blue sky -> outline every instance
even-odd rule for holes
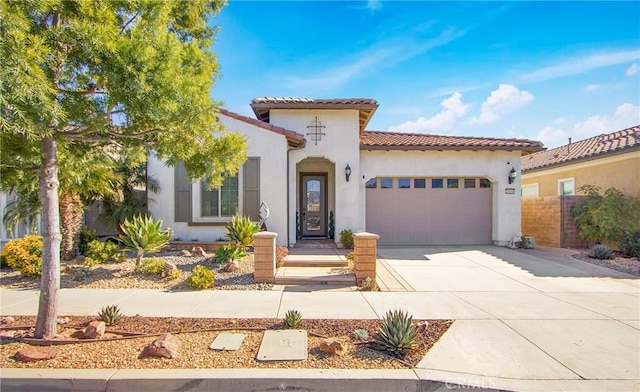
[[[211,94],[230,110],[253,117],[249,104],[255,97],[370,98],[378,100],[379,108],[366,129],[371,130],[472,136],[525,138],[543,141],[548,148],[565,144],[570,136],[574,141],[640,124],[640,2],[533,2],[324,1],[231,1],[211,23],[220,27],[213,50],[217,53],[221,76]]]

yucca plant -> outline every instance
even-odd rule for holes
[[[225,263],[232,262],[245,256],[245,252],[243,250],[232,245],[224,245],[220,247],[215,251],[214,258],[217,263]]]
[[[284,321],[284,325],[286,329],[296,329],[300,327],[302,320],[301,314],[299,311],[295,310],[288,310],[285,314]]]
[[[138,268],[145,252],[158,252],[168,244],[173,232],[170,228],[162,230],[162,220],[155,221],[149,216],[145,216],[137,215],[130,222],[127,218],[120,227],[123,233],[119,237],[128,250],[137,251],[136,268]]]
[[[615,258],[615,254],[614,253],[607,245],[601,244],[596,244],[593,248],[593,257],[599,260],[610,260]]]
[[[115,325],[119,322],[122,317],[122,315],[117,305],[108,305],[110,306],[103,307],[98,313],[99,320],[104,321],[107,326],[111,326]]]
[[[406,312],[399,310],[388,311],[378,331],[373,335],[373,339],[378,349],[385,351],[392,356],[399,358],[403,357],[413,348],[416,343],[417,334],[417,330],[412,323],[412,318]]]
[[[231,222],[226,226],[227,230],[225,237],[229,239],[231,243],[244,250],[253,245],[253,235],[260,231],[260,228],[258,224],[251,221],[249,217],[238,215],[234,215]]]

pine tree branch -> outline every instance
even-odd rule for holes
[[[140,13],[138,10],[125,24],[122,28],[119,34],[120,35],[121,35],[126,31],[128,27],[140,14]]]

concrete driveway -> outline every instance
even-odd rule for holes
[[[513,390],[640,390],[640,279],[573,259],[568,251],[549,249],[526,251],[491,246],[449,247],[379,248],[379,255],[415,292],[400,292],[364,293],[377,313],[390,308],[403,308],[418,318],[448,318],[457,320],[449,330],[419,364],[422,377],[483,387]]]

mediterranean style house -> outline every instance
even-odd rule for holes
[[[262,202],[271,211],[266,224],[268,230],[277,233],[277,244],[293,246],[300,238],[333,238],[338,241],[341,230],[366,231],[380,235],[379,245],[483,244],[507,245],[521,229],[520,180],[518,175],[521,156],[543,149],[540,142],[526,140],[413,134],[367,131],[366,127],[378,107],[377,101],[370,99],[257,98],[250,103],[256,118],[250,118],[221,108],[218,117],[228,130],[247,136],[249,158],[236,176],[227,179],[219,189],[211,191],[199,182],[189,183],[181,166],[169,167],[153,156],[149,157],[148,170],[162,185],[163,191],[149,200],[150,212],[174,230],[175,236],[185,240],[214,241],[226,233],[225,225],[236,212],[257,219]]]

